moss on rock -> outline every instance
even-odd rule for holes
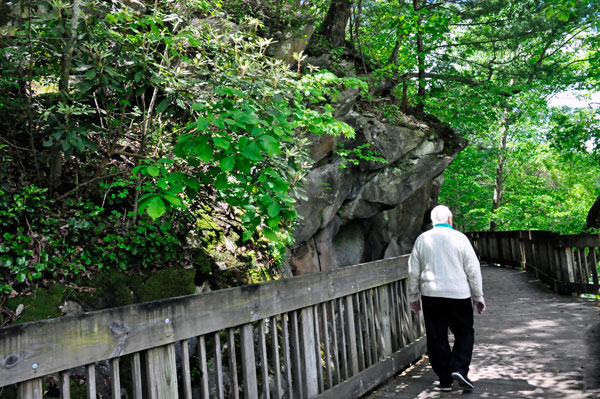
[[[195,273],[194,269],[171,268],[157,271],[144,282],[135,292],[137,301],[142,302],[186,295],[195,294],[195,288],[194,281]]]
[[[39,287],[33,291],[31,295],[17,297],[7,300],[5,306],[15,312],[21,303],[24,307],[20,317],[12,324],[17,324],[57,317],[61,316],[62,313],[59,307],[64,297],[73,290],[61,284],[56,284],[48,288]]]

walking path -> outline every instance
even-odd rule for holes
[[[600,308],[596,299],[581,299],[554,294],[531,275],[522,271],[483,265],[484,292],[488,308],[484,315],[475,315],[475,348],[469,376],[476,386],[473,392],[462,392],[455,383],[453,392],[441,392],[435,375],[425,357],[403,373],[390,380],[387,384],[366,395],[365,399],[410,399],[456,398],[464,395],[467,399],[484,398],[541,398],[565,398],[569,399],[590,398],[600,398]]]

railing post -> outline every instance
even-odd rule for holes
[[[302,351],[301,355],[302,361],[301,367],[303,368],[302,373],[303,394],[305,398],[311,398],[318,395],[317,363],[316,354],[316,350],[315,329],[313,309],[312,307],[302,308],[300,315],[301,319],[301,326],[302,340],[301,338]]]
[[[159,347],[150,349],[146,351],[147,380],[148,384],[148,393],[150,399],[177,399],[178,396],[175,344],[169,344]]]
[[[346,315],[345,319],[346,321],[346,331],[348,350],[348,360],[350,368],[350,375],[352,376],[358,374],[359,370],[358,363],[358,355],[356,335],[356,331],[354,315],[353,300],[352,295],[348,295],[346,298],[346,307],[345,305]]]
[[[249,323],[244,325],[240,328],[241,338],[242,369],[243,376],[245,399],[258,399],[258,393],[256,373],[256,360],[254,350],[254,345],[253,328],[252,324]]]
[[[571,247],[564,247],[562,248],[556,248],[556,250],[559,255],[560,262],[560,266],[563,275],[567,281],[563,281],[566,283],[572,283],[576,282],[575,279],[575,274],[573,260],[573,255]]]
[[[523,236],[527,233],[529,232],[526,231],[519,231],[518,234],[518,241],[520,261],[521,269],[526,270],[527,261],[527,257],[526,253],[525,244]]]
[[[389,296],[388,295],[387,286],[378,287],[379,305],[378,303],[379,308],[378,312],[380,316],[380,325],[382,337],[382,353],[383,357],[388,357],[392,355],[390,312]]]
[[[38,378],[36,379],[23,382],[18,385],[18,399],[42,399],[43,397],[42,378]]]

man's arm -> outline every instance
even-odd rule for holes
[[[482,287],[482,279],[480,265],[474,250],[467,238],[465,236],[465,244],[463,250],[463,267],[468,279],[471,293],[475,308],[480,314],[484,312],[486,307]]]
[[[420,299],[420,278],[421,266],[418,254],[418,241],[413,247],[408,263],[408,289],[410,306],[413,312],[417,313],[421,310]]]

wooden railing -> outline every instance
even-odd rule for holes
[[[410,313],[407,295],[407,256],[282,280],[147,303],[20,325],[0,329],[0,388],[9,397],[42,399],[44,389],[59,389],[61,398],[85,397],[95,399],[101,390],[109,390],[103,397],[120,398],[124,388],[131,399],[196,398],[357,398],[412,363],[425,352],[424,330],[421,317]]]
[[[477,232],[468,234],[481,259],[493,263],[521,267],[533,273],[557,292],[565,294],[598,294],[600,289],[598,274],[600,258],[600,235],[596,234],[565,235],[544,231],[508,231],[506,232]]]

